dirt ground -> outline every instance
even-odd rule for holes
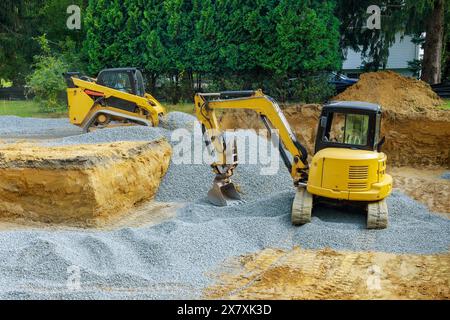
[[[244,256],[225,265],[221,271],[217,284],[204,290],[204,298],[213,299],[450,299],[450,254],[432,255],[399,255],[376,252],[338,252],[328,249],[318,251],[296,248],[290,251],[266,249],[255,254]]]
[[[388,172],[393,176],[394,187],[400,190],[409,196],[426,205],[429,209],[450,219],[450,180],[441,178],[442,174],[447,171],[441,168],[424,168],[402,167],[394,167],[388,168]]]
[[[65,225],[82,226],[102,225],[117,216],[125,214],[137,204],[150,199],[156,194],[161,180],[168,168],[171,155],[171,146],[165,141],[159,141],[134,143],[124,142],[89,145],[47,147],[28,143],[7,144],[0,147],[0,217],[10,220],[15,218],[47,223],[61,223]]]
[[[120,215],[112,216],[107,220],[104,219],[89,227],[95,227],[96,230],[106,230],[104,231],[116,230],[122,228],[133,228],[153,226],[175,217],[176,215],[176,210],[182,205],[178,203],[159,202],[154,200],[149,200],[137,205],[129,210],[125,215]],[[34,221],[24,218],[2,218],[0,221],[0,231],[23,230],[30,230],[34,229],[43,230],[64,230],[85,229],[87,225],[75,226],[71,223],[66,224],[62,223],[57,224]]]

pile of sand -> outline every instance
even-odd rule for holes
[[[425,112],[435,110],[437,106],[443,105],[444,101],[434,92],[428,84],[422,81],[407,77],[404,77],[392,71],[382,71],[362,74],[359,81],[354,85],[348,88],[343,92],[335,97],[333,100],[344,100],[363,101],[380,104],[385,111],[394,111],[398,113]]]

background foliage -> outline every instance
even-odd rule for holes
[[[396,33],[420,35],[432,17],[430,13],[437,0],[256,0],[4,0],[0,4],[0,84],[30,85],[39,98],[41,90],[60,91],[61,78],[57,74],[65,70],[80,71],[94,77],[102,68],[134,66],[142,70],[147,81],[148,90],[158,97],[173,103],[192,100],[194,91],[254,89],[261,88],[281,101],[294,100],[321,102],[333,94],[325,76],[332,70],[339,70],[347,48],[352,48],[363,53],[369,63],[365,66],[369,71],[385,67],[388,47],[393,43]],[[379,4],[383,9],[382,30],[369,30],[365,28],[368,5]],[[69,30],[66,26],[66,7],[71,4],[80,5],[82,17],[82,30]],[[445,27],[445,46],[443,56],[443,78],[448,77],[450,72],[449,48],[450,28],[448,23]],[[47,42],[46,52],[38,40],[43,34]],[[54,106],[54,91],[45,98],[50,100],[49,106]],[[445,9],[446,18],[450,16],[448,0]],[[412,67],[419,68],[423,67],[419,60]]]
[[[299,98],[289,94],[296,91],[288,90],[290,78],[304,77],[317,72],[340,69],[341,60],[339,49],[339,22],[333,14],[334,1],[260,0],[182,0],[122,1],[110,0],[96,1],[90,0],[86,11],[85,26],[87,34],[84,49],[88,58],[88,70],[93,74],[103,67],[136,66],[145,72],[151,92],[157,90],[159,94],[175,103],[181,100],[191,100],[193,91],[215,87],[223,89],[253,89],[260,88],[281,98]],[[282,96],[277,92],[286,92]]]

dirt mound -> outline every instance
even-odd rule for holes
[[[149,142],[121,142],[109,144],[83,145],[64,147],[46,147],[25,143],[5,145],[0,148],[0,219],[25,219],[33,221],[86,226],[96,225],[127,211],[139,202],[152,198],[158,189],[161,180],[168,168],[171,154],[171,147],[165,140]]]
[[[428,84],[422,81],[407,77],[404,77],[392,71],[383,71],[362,74],[360,80],[354,85],[350,87],[340,94],[336,96],[333,100],[351,101],[363,101],[380,104],[385,111],[394,111],[398,113],[425,112],[436,111],[436,107],[444,104],[444,102],[431,88]]]
[[[385,111],[383,115],[382,134],[386,136],[386,142],[382,149],[388,156],[389,165],[404,166],[413,166],[417,165],[424,166],[437,166],[450,167],[450,111],[437,111],[426,114],[416,113],[405,114],[392,111]],[[282,108],[286,117],[301,143],[306,147],[311,156],[313,153],[317,126],[321,108],[319,105],[293,105]],[[224,128],[231,129],[241,128],[260,129],[264,127],[257,114],[251,111],[239,110],[225,113],[220,120]]]
[[[378,252],[337,252],[330,249],[325,249],[317,251],[295,248],[289,251],[266,249],[257,253],[242,257],[224,268],[228,271],[220,275],[218,283],[204,291],[206,298],[219,299],[446,299],[450,299],[450,291],[448,286],[449,272],[448,266],[450,259],[450,254],[434,255],[400,255]]]

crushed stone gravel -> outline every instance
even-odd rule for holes
[[[82,133],[82,131],[79,127],[72,125],[68,119],[59,119],[26,118],[15,116],[0,116],[0,137],[5,138],[22,136],[23,138],[42,137],[60,137],[74,135],[78,135]]]
[[[205,197],[214,176],[208,164],[176,164],[172,161],[169,169],[161,184],[156,201],[176,201],[184,204],[177,212],[176,217],[151,227],[129,227],[111,231],[85,230],[21,230],[0,232],[0,299],[113,299],[117,298],[138,299],[193,299],[201,297],[203,289],[214,281],[207,273],[231,257],[258,251],[267,247],[289,249],[295,246],[314,249],[328,247],[338,250],[365,250],[404,253],[428,254],[448,251],[449,245],[450,223],[448,219],[433,214],[425,207],[397,190],[387,199],[390,215],[389,228],[382,230],[367,230],[365,214],[328,207],[319,207],[315,209],[311,223],[300,227],[293,227],[290,222],[291,205],[295,192],[289,175],[281,163],[277,175],[271,176],[260,175],[261,165],[242,164],[237,167],[234,181],[241,187],[243,199],[227,207],[216,207],[209,204]],[[172,129],[187,127],[191,133],[193,116],[171,113],[172,120],[161,128],[127,127],[99,130],[91,133],[45,142],[54,145],[106,142],[124,140],[150,140],[165,136],[170,142]],[[69,285],[73,270],[80,270],[80,287],[72,290]]]

